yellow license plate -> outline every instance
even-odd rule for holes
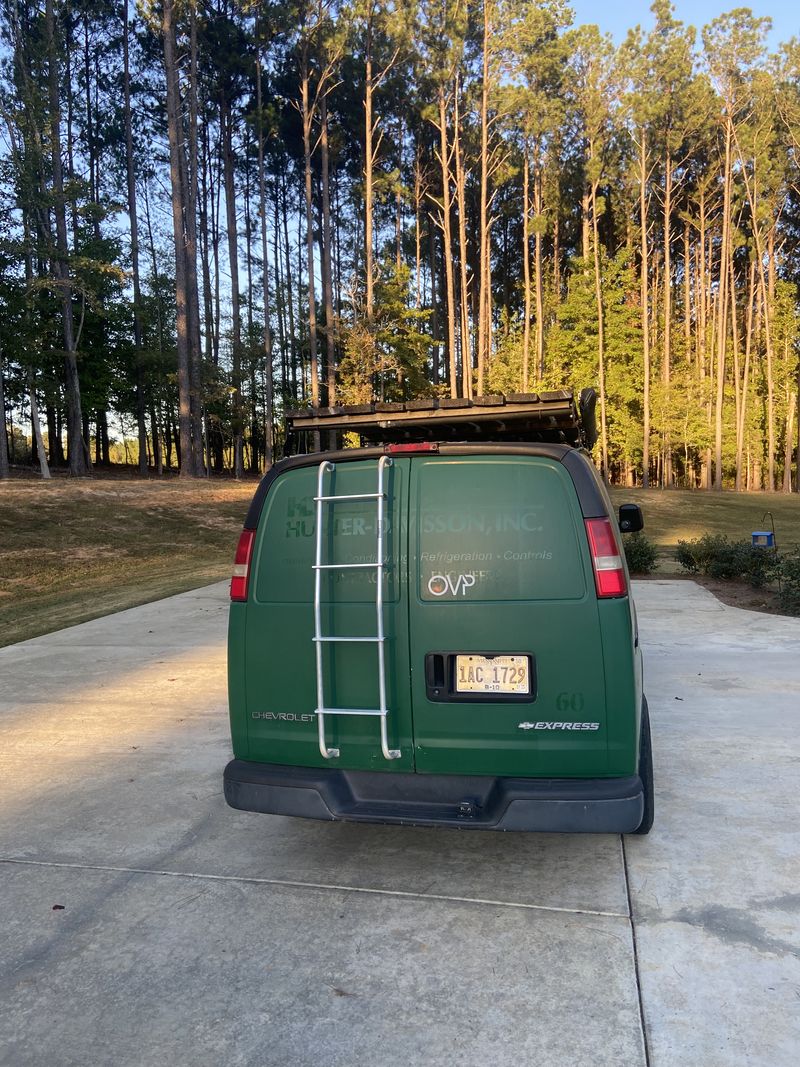
[[[476,655],[457,655],[455,684],[456,692],[463,693],[493,693],[523,695],[530,694],[529,657],[524,655],[497,655],[492,657]]]

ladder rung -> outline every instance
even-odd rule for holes
[[[360,636],[322,636],[320,637],[314,637],[312,641],[345,643],[356,642],[367,642],[376,643],[381,641],[382,639],[378,637]]]
[[[312,569],[316,570],[339,569],[361,569],[370,568],[375,569],[386,565],[375,563],[330,563],[328,564],[315,564]]]
[[[365,493],[363,494],[347,494],[337,495],[315,496],[314,501],[341,501],[364,500],[385,498],[385,494],[381,493]]]
[[[337,715],[383,717],[387,715],[388,711],[365,709],[327,708],[321,709],[323,715]],[[319,713],[320,709],[316,708],[315,713]]]

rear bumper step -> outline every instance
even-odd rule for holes
[[[319,769],[259,763],[233,759],[224,770],[224,790],[227,804],[241,810],[326,820],[509,831],[628,833],[637,829],[644,813],[643,785],[638,775],[622,778],[596,779],[538,779],[337,770],[332,768]]]

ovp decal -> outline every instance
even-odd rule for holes
[[[433,574],[428,581],[427,586],[428,592],[435,597],[441,597],[446,595],[457,596],[465,596],[468,589],[474,586],[476,581],[476,574],[470,573],[453,575],[449,573],[445,574]]]

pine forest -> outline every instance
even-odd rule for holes
[[[677,19],[670,0],[655,0],[646,30],[635,26],[618,44],[593,25],[578,25],[562,0],[0,0],[0,479],[19,465],[80,475],[123,463],[142,474],[257,476],[283,454],[286,410],[297,408],[597,386],[599,435],[594,459],[611,482],[625,485],[800,492],[800,40],[770,47],[770,21],[741,6],[696,29]]]

